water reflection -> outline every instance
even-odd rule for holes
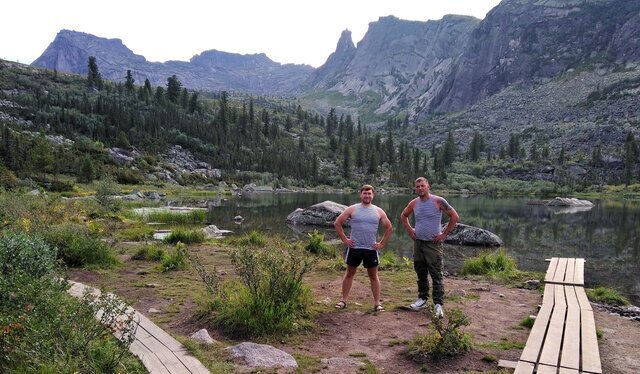
[[[520,268],[541,271],[546,270],[545,258],[556,257],[582,257],[586,259],[585,275],[588,286],[603,285],[612,286],[627,293],[638,305],[640,298],[640,203],[632,201],[595,201],[595,207],[585,211],[569,212],[565,209],[526,204],[526,198],[448,197],[447,199],[459,212],[462,223],[484,228],[497,234],[503,239],[506,251],[516,259]],[[210,221],[220,228],[242,233],[253,230],[278,233],[289,239],[304,239],[307,230],[292,228],[285,224],[285,217],[296,208],[309,206],[326,200],[330,200],[347,205],[357,202],[359,198],[357,194],[301,193],[276,194],[266,193],[217,200],[208,213]],[[386,211],[394,225],[394,232],[387,247],[399,255],[411,257],[412,242],[402,227],[399,218],[400,213],[413,195],[376,195],[374,203]],[[447,267],[449,271],[456,271],[464,259],[478,253],[483,248],[447,246]],[[329,238],[336,237],[332,228],[318,228]],[[233,222],[233,217],[240,215],[246,219],[239,225]]]

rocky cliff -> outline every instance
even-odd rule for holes
[[[243,55],[211,50],[195,56],[188,62],[178,61],[170,61],[163,63],[149,62],[142,56],[136,55],[124,45],[120,39],[106,39],[84,33],[67,30],[62,30],[39,58],[32,63],[37,66],[86,75],[88,56],[95,56],[101,73],[104,78],[112,80],[124,80],[127,70],[131,70],[136,83],[142,84],[148,78],[152,85],[166,86],[167,78],[175,74],[184,86],[194,89],[211,90],[234,90],[252,93],[289,95],[312,73],[313,68],[306,65],[282,64],[272,61],[265,54]]]

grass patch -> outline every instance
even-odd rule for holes
[[[394,252],[389,250],[382,253],[380,257],[380,262],[379,266],[380,270],[390,270],[413,269],[413,262],[409,258],[405,257],[399,258]]]
[[[498,361],[497,357],[493,355],[486,355],[482,357],[482,361],[484,361],[490,363],[497,363]]]
[[[160,261],[165,257],[165,247],[158,244],[152,244],[150,245],[146,245],[139,248],[132,257],[133,260]]]
[[[225,374],[234,372],[234,364],[228,361],[228,356],[223,345],[219,343],[209,344],[203,344],[188,338],[179,338],[180,342],[187,348],[187,350],[209,369],[212,374]]]
[[[370,360],[366,359],[364,360],[363,361],[364,365],[362,367],[358,368],[358,372],[366,373],[367,374],[373,374],[377,373],[377,368],[376,370],[375,366]]]
[[[252,231],[248,234],[244,235],[240,237],[229,237],[225,239],[226,243],[227,243],[233,246],[237,246],[241,247],[248,246],[264,247],[267,243],[267,241],[264,235],[256,231]]]
[[[514,259],[506,254],[503,250],[491,253],[489,252],[482,252],[476,257],[470,258],[465,260],[460,272],[464,275],[485,275],[495,277],[500,276],[504,276],[508,277],[515,274],[517,270],[516,264]]]
[[[598,287],[594,289],[587,289],[586,292],[588,297],[590,301],[598,303],[602,303],[612,305],[623,306],[630,305],[630,301],[619,293],[619,292],[613,289],[604,287]]]
[[[496,349],[503,350],[518,349],[520,350],[524,348],[525,344],[524,342],[515,341],[511,341],[505,338],[504,338],[497,342],[493,341],[489,341],[477,343],[477,346],[483,348]]]
[[[200,243],[204,242],[205,238],[204,233],[200,230],[187,230],[179,228],[174,230],[162,240],[165,243],[172,244],[176,244],[179,242],[186,244],[191,244]]]
[[[335,247],[325,243],[324,239],[324,235],[320,233],[315,229],[311,234],[308,234],[309,240],[305,247],[306,250],[312,253],[325,257],[333,258],[337,256],[337,250]]]
[[[299,367],[296,369],[296,373],[315,373],[320,372],[323,368],[323,366],[320,359],[316,357],[306,355],[297,353],[293,353],[292,355],[295,359]]]
[[[188,258],[186,246],[182,242],[178,242],[172,252],[164,256],[161,260],[160,267],[163,272],[175,270],[182,270],[186,268],[188,264]]]
[[[535,319],[530,316],[526,316],[519,324],[519,326],[527,328],[532,328],[535,322]]]
[[[366,353],[360,352],[353,352],[355,353],[350,353],[349,356],[354,357],[366,357],[367,355]]]
[[[144,215],[145,222],[155,222],[173,224],[179,224],[183,225],[195,223],[201,223],[206,221],[207,215],[206,210],[200,209],[192,210],[188,212],[177,212],[162,210],[149,212]]]

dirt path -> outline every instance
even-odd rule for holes
[[[406,356],[406,341],[428,330],[431,318],[426,311],[412,311],[405,308],[415,297],[415,281],[412,273],[405,271],[403,275],[381,272],[383,303],[387,310],[376,314],[371,312],[372,304],[368,280],[364,271],[359,271],[355,279],[348,306],[345,310],[335,310],[333,306],[340,298],[341,272],[323,270],[308,277],[318,312],[314,330],[304,335],[269,343],[287,352],[317,359],[332,359],[329,364],[320,364],[319,371],[325,373],[357,373],[359,368],[354,363],[369,361],[379,373],[412,373],[429,372],[448,373],[497,371],[497,365],[492,359],[518,360],[530,330],[518,326],[525,317],[536,314],[542,297],[539,292],[451,277],[445,279],[446,290],[445,313],[452,308],[460,308],[472,321],[465,331],[473,335],[474,349],[459,358],[439,363],[413,361]],[[124,266],[113,272],[72,271],[70,279],[113,291],[166,330],[178,336],[188,336],[201,328],[208,328],[214,339],[233,344],[228,338],[195,318],[196,306],[193,299],[203,290],[199,278],[192,269],[168,273],[159,273],[154,270],[157,263],[129,260],[126,256]],[[596,324],[603,333],[600,345],[604,373],[640,373],[640,323],[623,319],[594,308]],[[219,271],[232,272],[229,262],[215,255],[215,249],[207,245],[190,248],[208,261],[216,261]]]

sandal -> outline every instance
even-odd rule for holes
[[[346,302],[345,302],[341,300],[341,301],[338,302],[335,306],[336,309],[345,309],[347,305]]]
[[[373,312],[381,312],[385,310],[383,306],[381,305],[376,305],[373,310]]]

